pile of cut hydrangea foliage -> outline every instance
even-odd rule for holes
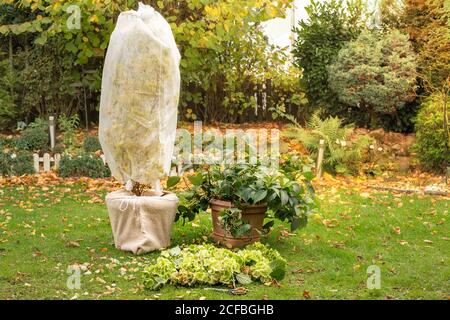
[[[286,261],[277,251],[259,243],[255,243],[242,250],[236,251],[216,247],[210,244],[187,246],[183,248],[177,247],[163,251],[156,261],[144,270],[144,284],[147,289],[158,290],[166,284],[186,286],[201,285],[225,285],[229,286],[244,285],[257,281],[264,283],[283,279],[286,271]]]

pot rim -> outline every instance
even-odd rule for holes
[[[209,202],[213,205],[226,206],[228,206],[232,208],[236,207],[231,201],[221,200],[216,198],[212,198]],[[243,206],[246,208],[267,208],[267,203],[262,203],[264,204],[249,204]]]

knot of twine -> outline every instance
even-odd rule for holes
[[[119,210],[123,212],[127,210],[129,205],[130,201],[138,199],[137,198],[137,196],[135,194],[134,196],[125,198],[122,198],[119,206]],[[133,211],[137,210],[136,209],[136,201],[133,201]]]

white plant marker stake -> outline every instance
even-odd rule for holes
[[[325,140],[321,139],[319,142],[318,156],[317,161],[317,171],[316,176],[319,178],[321,178],[322,174],[322,164],[324,155],[325,145]]]
[[[34,153],[33,156],[33,163],[34,171],[37,173],[39,173],[39,167],[40,169],[39,162],[39,155],[36,153]]]
[[[49,118],[49,122],[50,140],[50,145],[52,150],[54,149],[55,145],[55,123],[54,116],[50,116]]]

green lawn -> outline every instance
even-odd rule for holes
[[[443,198],[413,195],[371,194],[330,188],[319,193],[321,200],[320,214],[311,219],[306,228],[291,236],[282,224],[276,225],[270,236],[263,241],[279,250],[289,263],[287,276],[278,286],[250,285],[248,295],[233,297],[239,299],[447,299],[450,293],[450,268],[449,264],[450,242],[449,222],[450,200]],[[114,249],[106,207],[100,200],[106,192],[84,190],[83,184],[44,188],[37,186],[11,186],[0,188],[0,299],[115,299],[119,298],[146,299],[221,299],[234,298],[225,293],[205,290],[201,287],[188,288],[167,286],[158,292],[146,291],[141,284],[141,271],[158,253],[138,257]],[[179,221],[174,228],[172,245],[207,242],[211,226],[210,217],[204,213],[195,222],[184,225]],[[69,290],[66,285],[68,265],[82,264],[81,289]],[[381,267],[381,290],[367,290],[367,268],[370,264]]]

